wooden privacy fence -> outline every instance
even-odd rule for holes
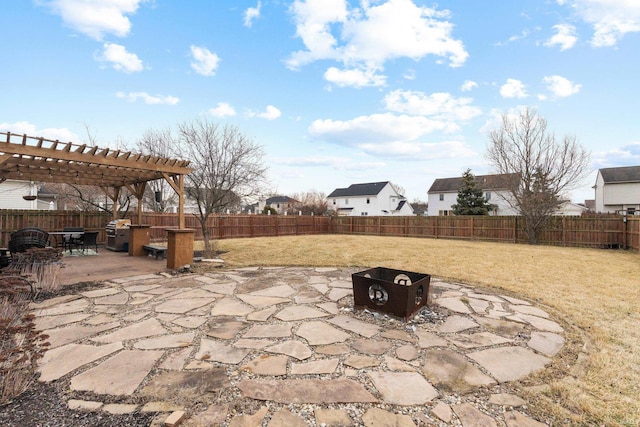
[[[397,217],[389,216],[373,217],[365,216],[363,217],[334,217],[331,221],[330,232],[337,234],[372,235],[442,238],[519,243],[527,243],[527,238],[521,227],[522,217],[512,216],[455,216],[439,217],[433,216]],[[542,234],[540,243],[548,245],[605,248],[623,248],[640,249],[640,217],[630,215],[625,223],[623,216],[584,216],[582,217],[554,217],[551,225]]]
[[[512,216],[397,217],[393,216],[371,217],[344,217],[265,215],[212,215],[207,224],[211,239],[220,239],[320,234],[343,234],[442,238],[519,243],[526,243],[527,239],[521,228],[521,218]],[[627,248],[640,250],[640,216],[629,216],[625,223],[622,216],[584,216],[580,217],[556,217],[549,228],[542,234],[541,243],[550,245],[603,248]],[[111,220],[110,214],[97,212],[18,210],[0,210],[0,247],[7,247],[11,232],[30,226],[40,227],[48,231],[61,231],[65,227],[83,227],[88,230],[99,232],[98,243],[106,243],[105,225]],[[151,225],[151,241],[167,240],[166,230],[177,227],[177,214],[143,213],[142,223]],[[186,228],[196,229],[195,240],[202,239],[201,227],[195,215],[186,214]],[[135,225],[137,218],[133,214],[130,218]]]

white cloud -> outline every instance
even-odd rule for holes
[[[352,87],[359,88],[373,86],[384,86],[386,83],[386,76],[376,74],[376,70],[372,69],[358,69],[340,70],[335,67],[331,67],[325,72],[324,76],[327,81],[341,87]]]
[[[102,40],[105,35],[109,34],[121,37],[127,36],[131,28],[131,22],[127,16],[135,13],[141,4],[147,0],[75,0],[52,0],[42,3],[52,10],[55,14],[60,15],[65,24],[75,30],[97,40]]]
[[[407,80],[415,80],[416,76],[416,71],[413,69],[408,69],[407,71],[403,73],[402,77],[406,79]]]
[[[0,123],[0,131],[6,132],[10,132],[14,134],[25,134],[29,136],[42,137],[53,140],[57,140],[67,142],[71,141],[76,142],[80,140],[73,132],[66,128],[49,128],[39,129],[33,124],[27,121],[18,121],[20,122],[8,123],[6,122]]]
[[[386,163],[382,161],[370,161],[366,162],[356,161],[352,158],[346,157],[320,156],[308,156],[310,157],[294,158],[276,158],[272,160],[273,163],[279,165],[295,167],[330,167],[339,170],[367,170],[378,169],[386,167]]]
[[[461,91],[466,92],[478,87],[478,85],[475,81],[467,80],[465,81],[464,81],[460,89]]]
[[[271,105],[267,105],[265,112],[257,113],[252,111],[248,111],[247,114],[250,117],[256,117],[263,118],[269,120],[274,120],[280,117],[281,115],[281,111],[277,108]]]
[[[130,73],[142,71],[144,68],[143,64],[136,54],[128,52],[124,46],[113,43],[105,43],[103,46],[103,50],[101,54],[95,55],[95,59],[101,62],[109,63],[114,70]]]
[[[509,78],[505,84],[501,86],[500,91],[501,96],[505,98],[524,98],[528,96],[526,92],[525,86],[520,80],[514,79]]]
[[[636,0],[557,0],[560,5],[568,4],[578,16],[587,23],[593,25],[594,33],[591,40],[591,46],[598,47],[614,46],[625,34],[633,32],[640,32],[640,3]]]
[[[193,60],[191,63],[191,67],[199,74],[205,76],[213,76],[221,59],[214,53],[210,52],[207,48],[199,46],[191,45],[190,49]]]
[[[544,81],[547,85],[547,89],[551,92],[554,97],[566,97],[570,96],[579,92],[582,86],[581,84],[576,84],[565,78],[556,74],[551,76],[545,76]]]
[[[167,96],[157,95],[153,96],[145,92],[129,92],[127,95],[123,92],[117,92],[116,97],[127,100],[130,102],[135,102],[141,99],[147,104],[152,105],[175,105],[179,103],[179,98],[171,96]]]
[[[431,116],[440,120],[468,120],[481,114],[480,108],[471,105],[473,98],[456,98],[448,93],[434,93],[430,95],[417,91],[409,91],[395,90],[387,94],[384,99],[386,109],[394,112],[414,115]]]
[[[448,21],[449,12],[418,6],[411,0],[389,0],[383,3],[362,1],[359,8],[349,8],[349,3],[345,0],[295,0],[290,9],[296,23],[297,34],[307,49],[293,52],[285,63],[291,69],[297,69],[316,60],[334,60],[343,64],[346,70],[365,70],[363,76],[375,76],[376,72],[383,69],[386,61],[403,57],[411,58],[417,61],[428,55],[432,55],[449,59],[450,66],[455,67],[463,65],[468,56],[462,42],[452,37],[453,25]],[[337,67],[333,71],[324,76],[336,76]],[[354,79],[355,84],[362,84],[362,79]],[[341,78],[342,83],[348,83],[351,79]]]
[[[551,38],[544,43],[545,46],[550,47],[559,46],[561,51],[563,51],[574,47],[577,42],[578,38],[575,34],[576,34],[576,30],[575,26],[568,24],[558,24],[553,26],[553,29],[557,31]]]
[[[627,166],[634,166],[640,164],[640,141],[636,141],[623,146],[610,149],[609,151],[593,153],[592,157],[594,165],[598,167]]]
[[[236,111],[229,103],[219,102],[216,107],[208,110],[208,113],[212,116],[221,118],[225,117],[236,116]]]
[[[256,7],[250,7],[245,10],[244,19],[244,26],[249,27],[253,26],[252,25],[254,20],[258,18],[260,15],[261,5],[261,1],[258,1]]]

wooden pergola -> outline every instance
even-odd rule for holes
[[[192,169],[188,168],[189,161],[133,153],[129,151],[124,151],[46,139],[42,137],[36,137],[0,132],[0,182],[10,179],[27,181],[63,183],[81,185],[99,186],[114,203],[113,213],[116,220],[118,197],[123,187],[127,188],[138,200],[138,225],[142,220],[142,201],[147,182],[162,179],[166,180],[179,197],[179,229],[185,229],[184,204],[184,176],[190,173]]]

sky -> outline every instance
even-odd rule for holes
[[[485,156],[491,130],[499,126],[501,115],[532,107],[544,118],[558,139],[571,135],[591,153],[591,174],[570,196],[575,203],[594,198],[593,186],[598,168],[640,165],[640,0],[442,0],[438,2],[415,0],[233,0],[3,0],[2,5],[0,130],[80,143],[92,142],[101,147],[133,147],[146,131],[171,129],[196,119],[234,125],[264,148],[271,194],[289,195],[312,191],[325,193],[357,183],[390,181],[403,188],[409,201],[424,200],[434,179],[460,176],[468,167],[475,176],[494,173]]]

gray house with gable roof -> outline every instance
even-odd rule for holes
[[[599,169],[594,187],[595,191],[595,210],[599,213],[613,213],[626,212],[632,214],[636,214],[640,213],[640,166],[630,166],[628,167],[616,167]]]
[[[353,184],[346,188],[337,188],[327,196],[328,208],[334,211],[339,215],[348,216],[384,216],[388,215],[405,216],[414,216],[413,208],[403,195],[399,194],[395,187],[388,181],[371,183]]]

